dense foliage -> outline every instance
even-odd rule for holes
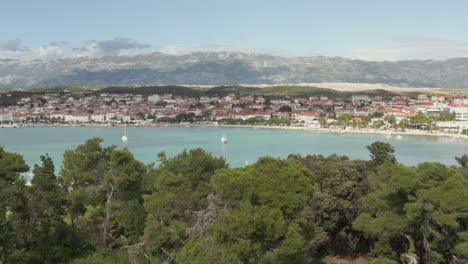
[[[128,149],[119,149],[114,146],[103,147],[101,138],[93,138],[73,150],[66,151],[61,169],[56,170],[50,156],[41,156],[42,164],[33,167],[34,178],[28,183],[20,176],[29,170],[21,155],[0,149],[0,263],[259,263],[317,263],[330,255],[352,259],[362,255],[373,263],[468,263],[468,156],[455,157],[460,166],[448,167],[439,163],[424,163],[410,167],[399,164],[394,155],[394,147],[379,141],[369,145],[370,160],[351,160],[345,156],[333,155],[329,156],[292,154],[286,159],[263,157],[254,164],[239,168],[230,168],[223,157],[215,157],[201,149],[186,150],[172,158],[160,152],[157,162],[146,165],[136,160]]]

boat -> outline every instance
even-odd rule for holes
[[[127,130],[125,126],[124,129],[124,136],[121,137],[123,138],[121,138],[123,142],[127,142],[128,140],[127,134]]]
[[[386,138],[388,139],[392,138],[391,134],[387,134]]]
[[[222,138],[221,136],[221,143],[225,144],[226,143],[228,142],[227,137],[223,136]]]
[[[397,135],[396,138],[397,139],[402,139],[402,136],[401,135]]]

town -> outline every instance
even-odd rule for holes
[[[353,94],[351,98],[341,99],[324,96],[311,96],[307,98],[294,98],[286,96],[279,98],[272,98],[264,96],[230,93],[224,96],[202,96],[194,97],[167,93],[145,95],[126,93],[67,92],[69,93],[53,93],[33,94],[19,98],[15,104],[0,108],[0,122],[3,127],[12,127],[46,125],[114,125],[131,124],[138,125],[171,124],[236,125],[261,125],[315,128],[328,128],[355,129],[370,128],[380,130],[396,130],[415,129],[456,134],[468,134],[468,98],[462,95],[445,97],[440,95],[429,96],[421,94],[413,98],[406,96],[394,96],[385,100],[383,97],[364,94]],[[8,94],[1,94],[0,100],[12,95]]]

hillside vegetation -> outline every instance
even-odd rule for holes
[[[35,93],[89,92],[118,93],[127,93],[147,95],[154,94],[171,93],[179,95],[195,96],[210,95],[225,95],[229,93],[244,94],[262,95],[270,97],[282,97],[286,96],[297,97],[320,96],[328,96],[334,98],[348,98],[353,94],[362,93],[374,96],[390,97],[396,95],[403,95],[414,96],[418,94],[417,90],[405,90],[401,91],[397,89],[393,90],[376,89],[366,90],[342,91],[330,88],[324,88],[313,86],[283,85],[277,85],[262,87],[242,85],[203,87],[199,87],[175,85],[152,85],[144,86],[134,85],[130,86],[126,85],[104,85],[100,86],[64,86],[42,87],[8,88],[0,90],[0,96],[2,93],[14,93],[18,94]],[[425,93],[429,95],[434,94],[443,94],[441,95],[452,94],[460,95],[468,94],[468,90],[441,90],[435,89],[431,91],[425,90]]]

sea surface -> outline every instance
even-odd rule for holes
[[[121,139],[124,133],[124,127],[27,127],[23,128],[0,128],[0,146],[7,151],[20,153],[31,167],[40,162],[40,155],[47,154],[52,157],[57,169],[61,166],[64,150],[73,149],[93,137],[100,137],[104,139],[104,145],[115,145],[119,147],[128,147],[137,159],[145,163],[156,162],[158,153],[164,151],[169,157],[177,154],[186,149],[201,147],[216,156],[224,156],[231,167],[245,166],[246,162],[253,163],[260,157],[268,155],[274,157],[286,158],[290,153],[330,155],[334,153],[347,156],[353,159],[370,159],[366,146],[376,141],[388,142],[395,147],[397,160],[406,165],[415,165],[422,162],[435,161],[450,165],[457,164],[453,157],[468,154],[468,140],[444,137],[416,136],[405,136],[401,139],[392,138],[388,139],[383,135],[318,133],[309,131],[269,129],[241,128],[209,127],[127,127],[128,143],[123,143]],[[224,136],[228,138],[228,144],[222,144],[220,140]]]

